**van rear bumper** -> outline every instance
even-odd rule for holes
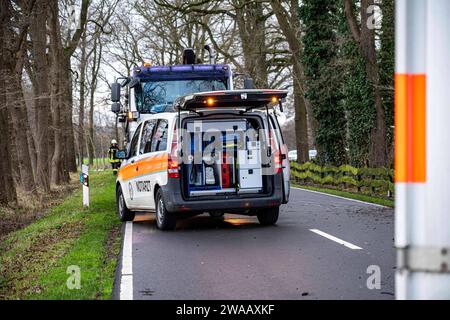
[[[181,191],[179,179],[169,179],[166,185],[161,187],[164,201],[166,208],[169,212],[191,212],[214,211],[218,211],[227,210],[232,211],[234,210],[239,211],[251,209],[256,209],[274,207],[280,206],[283,200],[282,179],[282,175],[277,173],[274,177],[274,192],[268,196],[253,196],[247,195],[237,198],[234,196],[224,196],[219,199],[215,198],[210,200],[202,199],[194,199],[184,200]]]

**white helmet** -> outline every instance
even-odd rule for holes
[[[117,141],[114,139],[112,139],[111,142],[111,144],[117,144]]]

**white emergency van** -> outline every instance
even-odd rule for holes
[[[177,219],[206,212],[215,217],[228,213],[256,215],[262,225],[271,225],[277,222],[280,204],[289,202],[289,162],[287,158],[287,148],[284,142],[276,115],[282,108],[282,102],[287,94],[285,90],[254,90],[239,90],[206,92],[187,95],[176,100],[171,111],[146,115],[140,120],[118,173],[116,186],[117,206],[119,216],[122,221],[133,220],[136,211],[148,211],[156,213],[157,226],[163,230],[171,230],[175,228]]]

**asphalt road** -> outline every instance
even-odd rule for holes
[[[126,256],[118,267],[113,297],[117,299],[132,295],[132,299],[393,299],[395,265],[393,209],[386,208],[292,188],[289,203],[281,207],[280,217],[276,226],[262,228],[255,217],[228,215],[222,221],[203,215],[180,221],[175,232],[163,232],[158,230],[153,215],[137,216],[132,225],[132,234],[124,237],[130,239],[122,248]],[[380,289],[367,287],[367,280],[374,271],[380,270]],[[132,275],[121,276],[122,264],[131,264]],[[370,277],[369,283],[376,286],[376,277]]]

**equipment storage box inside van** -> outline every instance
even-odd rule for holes
[[[211,119],[205,118],[193,118],[185,121],[186,135],[189,139],[187,148],[189,152],[182,165],[182,172],[184,193],[186,197],[195,197],[235,193],[239,194],[248,193],[262,194],[267,191],[267,181],[263,182],[262,167],[262,155],[261,142],[257,132],[262,129],[261,120],[256,117],[247,119],[240,116],[231,115],[231,117]]]

